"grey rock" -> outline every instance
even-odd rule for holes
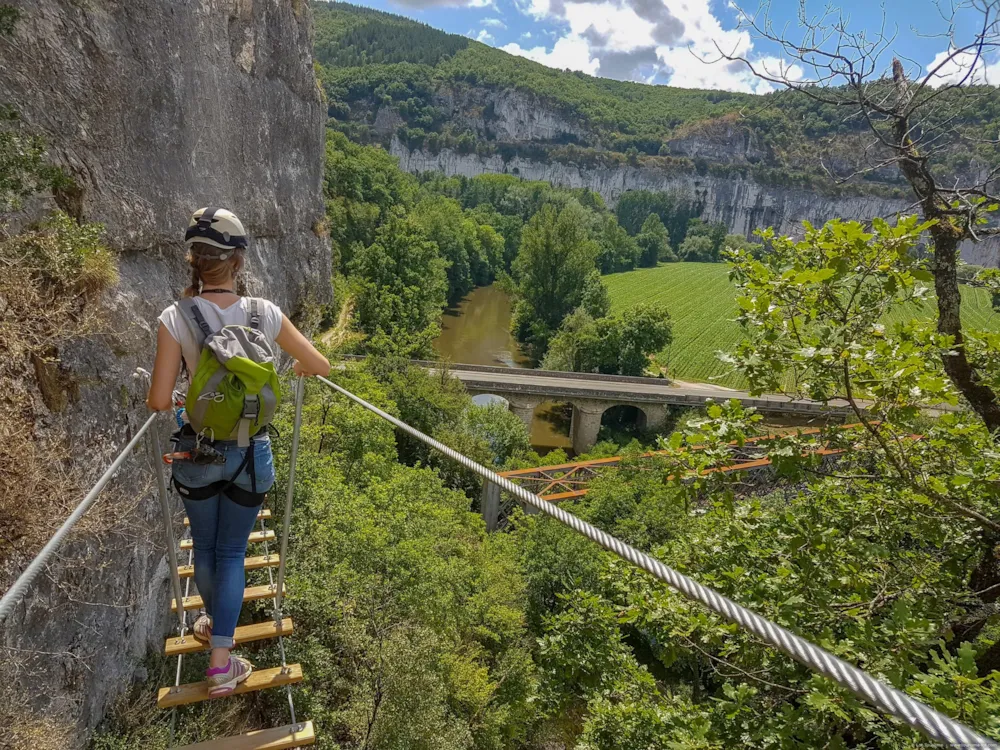
[[[304,0],[9,0],[22,11],[13,38],[0,39],[0,102],[13,104],[27,124],[47,138],[52,159],[70,172],[82,190],[60,204],[87,220],[105,223],[109,244],[118,251],[122,283],[105,295],[107,334],[76,342],[60,351],[61,364],[77,387],[61,413],[48,413],[37,397],[36,434],[69,437],[78,461],[62,467],[88,488],[146,418],[143,382],[133,377],[136,366],[151,367],[158,313],[187,285],[182,236],[192,210],[210,204],[229,206],[242,217],[252,237],[247,280],[250,291],[270,297],[292,317],[331,297],[328,243],[314,233],[324,215],[322,192],[324,107],[313,75],[310,16]],[[152,650],[161,650],[170,624],[164,533],[150,467],[157,461],[146,440],[123,470],[0,633],[0,663],[16,653],[20,664],[0,677],[14,680],[38,713],[72,725],[80,747],[111,701],[132,682],[137,664]],[[51,201],[37,199],[15,221],[23,224],[51,207]],[[174,497],[175,531],[179,532],[180,505]],[[26,561],[16,559],[5,573],[14,574]],[[164,447],[169,426],[161,421]]]
[[[751,237],[755,229],[773,226],[777,231],[794,236],[801,235],[803,220],[818,226],[835,217],[867,221],[876,217],[890,218],[901,212],[912,212],[912,203],[905,200],[872,196],[831,196],[794,188],[764,186],[749,178],[705,176],[638,166],[590,167],[554,162],[545,163],[517,157],[505,161],[501,155],[483,156],[444,149],[435,154],[425,150],[410,150],[399,139],[392,139],[389,151],[399,159],[400,168],[409,172],[440,171],[447,175],[513,174],[523,179],[548,181],[555,185],[571,188],[587,188],[600,194],[612,208],[626,191],[638,189],[679,193],[691,197],[704,206],[702,217],[705,221],[725,223],[729,232]],[[961,250],[965,262],[994,267],[1000,266],[1000,239],[992,238],[980,243],[967,242]]]

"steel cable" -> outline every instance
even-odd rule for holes
[[[160,414],[156,412],[149,417],[71,514],[0,600],[0,625],[2,625],[36,579],[52,556],[65,540],[69,533],[98,498],[102,490],[118,470],[143,436]]]
[[[697,601],[813,670],[822,674],[866,701],[937,741],[954,748],[1000,748],[998,744],[960,723],[879,680],[799,636],[755,613],[577,517],[502,477],[325,378],[317,378],[326,385],[508,492],[520,501],[548,515],[669,585],[689,598]]]

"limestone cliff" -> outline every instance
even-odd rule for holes
[[[749,178],[728,178],[635,166],[579,166],[558,162],[540,162],[516,156],[507,160],[499,154],[488,156],[460,153],[450,148],[436,152],[409,149],[396,137],[390,143],[390,153],[399,158],[400,168],[409,172],[440,171],[447,175],[473,176],[486,173],[511,174],[530,180],[544,180],[556,185],[572,188],[587,188],[600,194],[612,207],[624,192],[631,190],[674,191],[693,197],[703,208],[702,219],[725,224],[731,232],[750,236],[754,229],[774,226],[778,231],[794,235],[801,233],[801,222],[807,220],[817,225],[835,217],[865,221],[875,217],[889,217],[911,208],[911,203],[904,200],[871,196],[831,196],[803,190],[762,185]],[[970,263],[1000,267],[1000,241],[994,239],[978,244],[967,243],[963,248],[963,259]],[[744,154],[753,150],[748,142],[744,141]],[[697,144],[690,143],[683,147],[697,149]]]
[[[4,0],[22,12],[12,37],[0,39],[0,101],[16,108],[27,125],[47,139],[51,159],[72,174],[78,189],[57,199],[73,215],[106,224],[108,243],[118,251],[122,282],[103,299],[106,335],[78,342],[60,352],[58,394],[35,392],[37,435],[70,436],[71,458],[53,469],[78,477],[87,488],[145,418],[143,384],[132,376],[137,366],[151,367],[157,314],[186,286],[182,237],[191,210],[208,203],[231,207],[243,218],[252,237],[247,280],[251,291],[273,298],[292,317],[330,297],[330,254],[321,236],[324,107],[314,78],[310,16],[304,0]],[[166,631],[167,582],[158,510],[150,479],[149,450],[141,449],[112,486],[107,506],[100,505],[8,622],[0,638],[0,678],[30,698],[36,711],[72,728],[68,746],[79,746],[113,697],[128,686],[138,661],[151,649],[161,649]],[[29,221],[50,206],[41,197],[15,223]],[[25,560],[15,560],[0,575],[1,591]],[[66,512],[81,498],[66,497]]]

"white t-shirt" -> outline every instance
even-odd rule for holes
[[[193,374],[200,357],[201,350],[177,302],[164,309],[159,318],[173,338],[181,345],[182,353],[189,373]],[[222,308],[213,302],[202,297],[194,297],[195,302],[210,328],[214,331],[219,331],[224,325],[248,325],[250,316],[250,298],[242,297],[228,307]],[[283,315],[279,307],[270,301],[259,298],[258,309],[260,317],[260,330],[267,340],[276,356],[279,349],[275,341],[282,329]]]

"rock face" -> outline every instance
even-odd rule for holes
[[[490,89],[459,86],[455,87],[442,87],[435,96],[435,105],[450,113],[448,118],[458,130],[468,129],[489,140],[511,143],[534,141],[551,142],[563,140],[592,139],[589,133],[573,120],[554,109],[538,97],[511,89]]]
[[[645,190],[680,193],[694,198],[703,208],[702,219],[725,224],[730,232],[750,236],[755,229],[773,226],[780,232],[793,235],[801,233],[801,222],[807,220],[817,225],[835,217],[865,221],[877,217],[891,217],[910,208],[911,204],[903,200],[870,196],[830,196],[796,189],[766,186],[749,179],[729,178],[663,171],[641,167],[582,167],[556,162],[544,163],[517,157],[505,161],[501,155],[481,156],[444,149],[436,154],[423,150],[411,150],[394,138],[389,151],[399,159],[400,167],[409,172],[440,171],[447,175],[474,176],[489,173],[515,175],[524,179],[548,181],[555,185],[573,188],[587,188],[601,195],[612,207],[626,190]],[[968,262],[988,266],[1000,266],[1000,241],[993,239],[977,244],[967,243],[963,248],[963,259]],[[685,149],[697,149],[697,142],[687,142]]]
[[[74,215],[106,224],[109,245],[119,251],[121,284],[105,296],[107,335],[76,343],[60,353],[61,367],[74,386],[64,410],[53,414],[38,402],[37,431],[71,435],[75,461],[61,469],[80,474],[82,487],[89,487],[146,418],[143,383],[132,376],[137,366],[151,368],[157,315],[188,284],[181,240],[192,210],[210,204],[230,207],[240,215],[252,237],[246,278],[249,291],[272,298],[293,318],[330,297],[330,252],[321,236],[324,106],[313,73],[310,15],[305,0],[7,0],[22,11],[12,38],[0,38],[0,103],[14,105],[27,125],[45,137],[53,160],[71,172],[80,190],[59,200]],[[128,687],[137,664],[150,649],[162,649],[167,629],[168,586],[164,540],[147,444],[142,445],[111,486],[107,509],[98,504],[84,530],[76,535],[9,620],[0,636],[0,664],[17,667],[0,677],[17,682],[40,714],[54,717],[73,728],[71,746],[79,746],[115,696]],[[80,498],[66,498],[67,514]],[[37,200],[36,214],[49,207]]]

